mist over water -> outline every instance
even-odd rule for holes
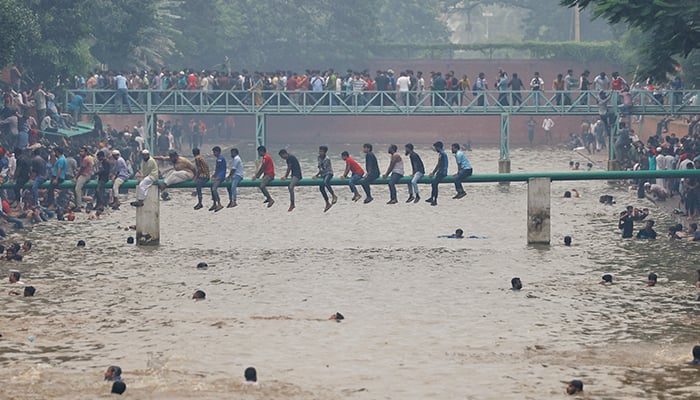
[[[38,288],[34,299],[4,295],[11,286],[3,279],[0,307],[0,399],[107,399],[110,386],[101,379],[108,365],[120,365],[130,398],[169,399],[551,399],[565,398],[563,381],[582,379],[588,398],[694,399],[700,391],[700,370],[683,365],[698,339],[699,315],[695,283],[694,243],[668,241],[664,234],[672,219],[648,200],[640,200],[623,185],[584,181],[552,184],[552,247],[526,246],[526,184],[466,184],[466,198],[452,201],[453,186],[441,185],[439,207],[401,202],[408,196],[405,186],[399,187],[399,205],[386,205],[388,188],[373,185],[373,204],[352,203],[348,187],[334,187],[340,201],[326,214],[317,187],[297,188],[297,209],[289,214],[287,188],[271,188],[276,204],[268,210],[258,189],[241,188],[238,207],[214,214],[191,209],[196,202],[188,190],[171,190],[171,201],[161,203],[161,247],[145,249],[125,244],[136,212],[126,207],[99,220],[39,224],[28,235],[36,249],[20,264],[0,264],[2,278],[11,269],[20,269],[24,281]],[[584,157],[566,150],[512,149],[512,172],[567,170],[569,160],[588,162]],[[621,240],[616,217],[626,204],[649,207],[660,237],[655,241]],[[468,154],[477,174],[497,172],[498,148],[477,149]],[[336,177],[342,174],[341,150],[347,150],[363,164],[359,144],[329,149]],[[306,178],[315,173],[315,149],[288,149],[299,156]],[[255,365],[261,385],[254,387],[242,385],[244,368]],[[457,228],[485,239],[439,239]],[[428,170],[435,166],[436,155],[426,147],[419,149]],[[382,170],[389,164],[385,145],[375,147]],[[618,205],[610,207],[597,203],[601,194],[614,194]],[[525,287],[519,292],[509,291],[511,277],[520,276]],[[650,272],[659,274],[659,284],[651,289],[643,287]],[[195,302],[189,298],[197,288],[207,292],[207,300]],[[615,286],[597,284],[604,273],[614,274]],[[583,197],[564,200],[563,191],[576,188]],[[347,318],[340,324],[326,319],[338,310]],[[279,177],[284,173],[283,164],[272,149]],[[564,235],[573,236],[573,247],[562,246]],[[253,174],[252,160],[246,160],[246,179]],[[422,198],[429,198],[429,185],[420,185]],[[201,260],[210,265],[205,271],[194,268]],[[88,241],[84,249],[74,247],[79,238]]]

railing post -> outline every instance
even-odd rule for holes
[[[498,169],[499,173],[510,173],[511,169],[511,163],[509,154],[510,140],[510,114],[506,113],[500,113],[500,156],[498,164]],[[508,182],[501,182],[505,184],[508,184]]]
[[[263,113],[256,113],[256,148],[260,146],[266,146],[266,115]]]
[[[551,240],[551,222],[550,215],[551,207],[550,203],[551,191],[551,182],[550,178],[531,178],[528,180],[527,239],[528,244],[545,244],[549,245]]]
[[[140,246],[148,246],[159,245],[160,233],[160,212],[159,207],[160,203],[159,196],[159,190],[156,182],[148,191],[146,198],[142,207],[136,207],[136,243]]]

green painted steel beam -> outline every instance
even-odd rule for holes
[[[691,170],[618,171],[583,171],[549,172],[516,173],[500,174],[482,174],[470,176],[464,183],[526,182],[533,178],[548,178],[554,181],[616,180],[627,179],[673,178],[700,177],[700,170]],[[296,186],[316,186],[322,183],[320,179],[305,178],[298,182]],[[256,187],[260,186],[260,180],[245,179],[239,183],[239,187]],[[195,181],[188,181],[171,186],[171,188],[195,188]],[[267,186],[288,186],[289,180],[274,179]],[[120,186],[126,189],[133,189],[139,183],[135,180],[128,180]],[[348,181],[338,178],[331,179],[331,185],[338,186],[348,185]],[[372,185],[388,185],[389,179],[378,178]],[[60,188],[69,189],[75,187],[72,181],[61,183]],[[442,180],[441,184],[449,184],[454,182],[454,178],[451,174]],[[93,188],[97,187],[97,181],[93,180],[85,184],[84,188]],[[432,178],[425,176],[418,183],[427,184],[432,183]],[[405,176],[398,183],[406,184],[411,181],[411,176]],[[14,187],[14,183],[5,183],[0,188],[9,189]],[[112,184],[110,180],[105,187],[111,188]],[[41,187],[48,188],[48,182]],[[210,181],[205,186],[210,187]]]

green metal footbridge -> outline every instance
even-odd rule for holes
[[[599,116],[598,91],[538,91],[518,92],[480,91],[475,93],[458,91],[393,92],[280,91],[224,91],[174,90],[168,91],[132,90],[128,92],[128,104],[115,90],[69,90],[66,94],[67,103],[78,93],[84,100],[82,112],[92,114],[116,114],[131,113],[144,115],[148,143],[152,148],[155,137],[155,129],[158,115],[254,115],[256,120],[255,140],[257,146],[266,144],[266,115],[313,115],[318,116],[327,115],[466,116],[498,116],[500,120],[500,153],[499,172],[510,172],[510,115],[566,115]],[[699,91],[654,92],[647,90],[636,90],[631,92],[631,106],[623,106],[623,95],[618,91],[609,92],[608,113],[616,116],[625,115],[659,115],[700,114]],[[617,124],[615,124],[610,140],[614,138]],[[609,146],[611,161],[614,146]]]

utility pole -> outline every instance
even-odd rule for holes
[[[580,10],[578,2],[577,2],[574,8],[574,40],[575,42],[579,42],[581,41],[580,32]]]

